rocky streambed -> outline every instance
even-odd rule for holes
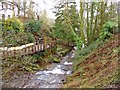
[[[73,62],[72,61],[75,56],[75,51],[72,50],[72,51],[64,56],[60,62],[61,63],[54,63],[46,68],[46,69],[36,72],[35,74],[25,75],[15,78],[12,79],[8,81],[3,81],[3,88],[59,88],[63,85],[62,84],[66,82],[66,77],[72,73],[72,66]]]

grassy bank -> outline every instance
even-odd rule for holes
[[[67,78],[67,82],[64,85],[64,87],[69,88],[102,88],[109,87],[111,85],[117,86],[115,84],[119,81],[118,68],[118,53],[120,53],[120,47],[118,43],[118,34],[114,35],[109,39],[104,42],[100,43],[101,42],[93,44],[93,46],[90,45],[86,50],[82,49],[84,50],[78,52],[78,56],[76,58],[74,68],[74,73],[70,76]],[[87,50],[89,51],[86,51]]]

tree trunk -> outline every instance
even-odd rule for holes
[[[88,2],[86,3],[87,7],[86,5],[87,13],[87,43],[88,45],[90,41],[89,38],[89,33],[90,35],[89,30],[89,3]]]
[[[94,16],[94,2],[91,2],[91,13],[90,26],[90,43],[93,42],[93,22],[94,18],[93,20]]]
[[[79,14],[80,24],[80,33],[81,31],[80,36],[85,45],[85,38],[84,31],[85,27],[84,29],[84,24],[83,17],[84,19],[83,14],[84,13],[83,6],[84,2],[83,2],[80,0],[80,10]]]

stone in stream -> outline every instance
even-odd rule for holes
[[[64,65],[72,65],[72,62],[68,62],[66,61],[65,60]]]
[[[67,71],[66,74],[68,75],[72,73],[72,71]]]
[[[65,81],[67,80],[63,79],[61,84],[65,84],[67,82]]]

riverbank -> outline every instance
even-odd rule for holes
[[[67,78],[67,82],[64,84],[64,88],[117,88],[119,87],[120,89],[119,78],[119,71],[118,73],[119,68],[118,61],[119,57],[118,54],[120,53],[119,38],[118,39],[119,34],[116,34],[104,43],[96,48],[96,49],[92,51],[83,57],[79,58],[76,59],[76,64],[74,66],[74,73],[70,76]],[[87,50],[89,49],[92,47],[88,47]],[[83,51],[82,53],[84,53]]]

